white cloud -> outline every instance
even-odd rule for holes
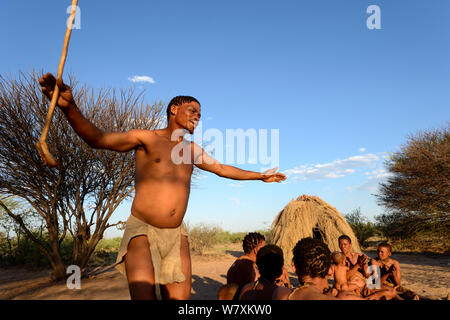
[[[383,169],[375,169],[377,170],[369,171],[364,173],[367,177],[366,181],[363,183],[355,186],[347,187],[347,190],[350,192],[355,190],[364,191],[368,191],[372,193],[377,193],[380,183],[384,181],[387,177],[391,176],[393,174]]]
[[[376,154],[367,154],[365,155],[359,155],[340,160],[340,159],[327,163],[322,164],[304,165],[283,171],[285,174],[296,180],[306,181],[307,180],[314,180],[335,179],[344,177],[355,173],[356,168],[369,166],[373,165],[381,159]]]
[[[363,148],[359,148],[358,151],[361,152],[365,152],[366,150],[366,148],[362,147]]]
[[[144,82],[151,83],[155,83],[154,79],[152,77],[146,76],[140,76],[134,75],[136,76],[130,77],[129,76],[128,80],[134,83]]]

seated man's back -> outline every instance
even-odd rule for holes
[[[241,291],[242,287],[248,283],[255,281],[259,276],[256,266],[256,257],[257,253],[261,247],[265,246],[266,243],[263,235],[255,232],[256,233],[250,233],[245,236],[243,242],[243,247],[244,255],[238,258],[232,265],[227,272],[227,284],[237,284],[238,286],[234,299],[238,299]]]
[[[255,263],[251,260],[247,258],[242,257],[237,259],[229,269],[227,273],[227,283],[234,283],[242,286],[255,280],[256,275],[255,270]]]

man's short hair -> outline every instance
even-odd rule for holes
[[[387,248],[390,252],[392,252],[392,248],[390,244],[386,242],[382,242],[378,244],[378,248],[383,247]]]
[[[309,276],[312,278],[318,277],[323,278],[328,274],[331,264],[331,252],[326,244],[319,240],[308,237],[301,240],[296,244],[293,250],[293,262],[295,266],[297,275],[298,275],[300,282],[302,277]]]
[[[254,233],[249,233],[244,237],[243,242],[243,250],[245,254],[249,253],[255,248],[263,241],[265,241],[265,237],[261,234],[256,232],[252,232]]]
[[[352,242],[350,237],[347,235],[342,235],[338,238],[338,242],[340,242],[342,240],[348,240],[349,244],[350,243]]]
[[[166,111],[167,115],[167,121],[169,121],[170,115],[171,114],[170,110],[172,105],[178,106],[183,104],[186,103],[195,102],[199,104],[200,105],[199,101],[195,98],[190,96],[175,96],[169,103]]]
[[[264,278],[268,280],[276,279],[278,277],[283,273],[283,267],[284,263],[283,252],[279,246],[270,244],[261,248],[258,252],[256,258],[256,264],[258,268],[260,275]]]

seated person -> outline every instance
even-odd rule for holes
[[[384,242],[378,245],[377,252],[378,257],[371,260],[371,264],[379,267],[381,274],[381,279],[380,281],[382,286],[385,285],[392,287],[397,287],[401,285],[401,280],[400,265],[398,261],[390,258],[392,251],[391,247],[388,243]]]
[[[338,239],[339,247],[341,251],[345,256],[345,264],[347,268],[347,280],[350,281],[362,283],[358,278],[364,279],[370,276],[366,272],[368,264],[368,257],[364,255],[354,252],[352,252],[352,247],[351,238],[346,235],[341,235]]]
[[[331,259],[331,253],[326,244],[319,240],[310,238],[304,238],[297,243],[293,250],[293,268],[298,277],[301,286],[293,290],[286,288],[280,287],[275,290],[273,296],[273,300],[338,300],[342,299],[351,300],[380,299],[383,298],[390,299],[396,294],[389,291],[377,292],[366,298],[362,298],[347,291],[338,291],[336,297],[331,294],[323,294],[328,288],[328,282],[326,278],[327,274],[329,274],[332,262]]]
[[[331,273],[333,274],[334,280],[335,285],[333,286],[339,291],[355,291],[357,292],[360,288],[365,286],[365,281],[358,277],[352,281],[347,281],[347,268],[345,264],[346,259],[345,255],[341,252],[333,252],[332,257],[332,269]]]
[[[257,252],[256,263],[260,276],[256,281],[246,284],[242,289],[240,295],[239,300],[271,300],[273,292],[278,286],[282,286],[289,285],[289,280],[288,276],[286,281],[287,270],[284,267],[284,261],[282,249],[275,245],[266,245]]]
[[[219,289],[220,296],[218,296],[219,300],[227,296],[229,296],[233,293],[234,300],[238,300],[242,287],[246,284],[255,281],[259,276],[259,274],[255,264],[256,260],[256,255],[260,248],[266,245],[265,238],[262,234],[254,232],[246,235],[243,240],[243,247],[244,255],[235,260],[235,261],[227,272],[227,284]],[[234,284],[237,284],[237,288]]]

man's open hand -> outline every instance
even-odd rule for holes
[[[41,87],[42,91],[45,96],[51,100],[53,95],[55,84],[57,84],[59,88],[59,97],[57,101],[57,105],[61,108],[66,108],[74,104],[72,93],[70,87],[64,84],[62,80],[58,80],[50,73],[46,73],[48,74],[41,76],[43,77],[39,79],[39,83]]]
[[[262,181],[267,182],[265,183],[274,182],[280,182],[286,180],[286,176],[284,174],[277,172],[278,167],[274,167],[276,168],[270,169],[262,173],[263,175]]]

